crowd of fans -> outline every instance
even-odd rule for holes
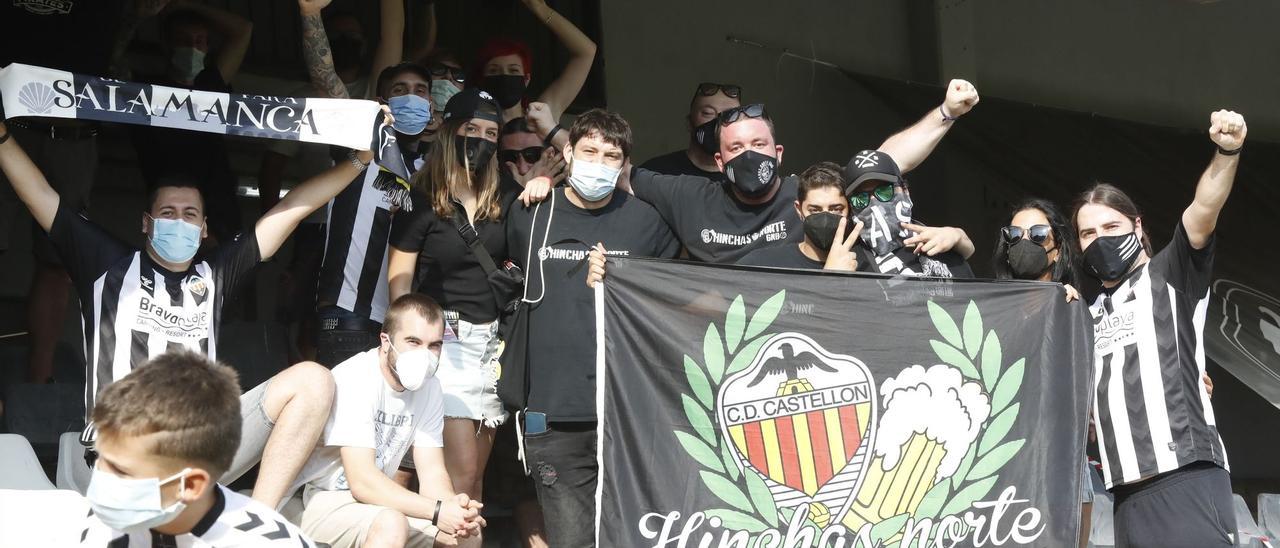
[[[278,198],[286,167],[302,160],[304,144],[265,141],[259,174],[263,213],[251,224],[242,219],[224,136],[140,126],[130,130],[148,197],[140,221],[147,243],[139,250],[83,217],[95,174],[98,127],[83,121],[16,117],[0,125],[0,206],[24,205],[36,222],[37,275],[30,295],[30,382],[46,382],[70,293],[80,298],[87,379],[84,445],[94,469],[84,538],[107,544],[118,538],[192,537],[212,547],[320,541],[331,546],[478,545],[485,532],[486,467],[500,467],[525,546],[587,546],[593,543],[596,466],[594,285],[607,278],[608,257],[686,258],[696,262],[950,278],[971,276],[972,236],[957,227],[931,226],[912,216],[914,200],[933,200],[905,178],[980,101],[974,85],[951,80],[939,105],[881,143],[852,144],[849,157],[786,172],[772,117],[737,84],[689,81],[688,146],[642,162],[631,157],[635,138],[623,113],[594,109],[565,117],[591,71],[598,45],[542,0],[523,0],[528,10],[568,51],[568,63],[536,97],[528,93],[534,53],[518,40],[495,38],[469,56],[437,47],[434,31],[418,43],[407,42],[404,2],[381,0],[379,34],[371,37],[352,13],[327,10],[328,0],[298,0],[303,57],[311,81],[294,95],[378,101],[397,131],[397,147],[415,169],[407,195],[394,197],[376,183],[381,170],[369,151],[332,150],[305,181]],[[1106,483],[1117,495],[1117,536],[1214,545],[1226,524],[1202,502],[1230,507],[1226,459],[1213,420],[1200,335],[1217,217],[1229,193],[1246,132],[1243,116],[1226,110],[1212,113],[1210,133],[1217,150],[1167,248],[1153,249],[1137,205],[1117,187],[1098,183],[1067,214],[1052,202],[1031,198],[1017,206],[996,239],[993,267],[999,277],[1064,284],[1065,299],[1087,303],[1095,319],[1095,374],[1095,418]],[[59,22],[20,1],[0,13],[25,33],[79,31],[102,46],[91,54],[3,45],[0,63],[20,62],[184,88],[229,92],[256,30],[244,16],[183,0],[138,0],[131,2],[77,2]],[[307,358],[241,395],[232,371],[214,363],[224,304],[263,262],[292,240],[292,321],[302,326],[297,353]],[[129,67],[123,55],[137,27],[156,18],[168,66],[153,75]],[[505,359],[521,359],[525,380],[498,396]],[[222,487],[259,464],[252,500]],[[503,445],[518,444],[528,478],[496,461]],[[1172,510],[1181,520],[1158,528],[1152,520]],[[1081,295],[1085,275],[1102,289]],[[1164,489],[1164,498],[1137,496]]]

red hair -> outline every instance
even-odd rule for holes
[[[532,53],[528,45],[521,41],[509,38],[492,38],[477,51],[468,85],[476,85],[485,74],[485,65],[494,58],[509,55],[516,55],[520,58],[526,76],[531,75],[532,59]]]

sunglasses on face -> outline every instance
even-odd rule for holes
[[[753,104],[744,106],[737,107],[721,112],[719,116],[719,122],[722,126],[731,124],[743,118],[761,118],[766,116],[765,108],[763,104]]]
[[[522,149],[518,149],[499,151],[497,156],[502,163],[509,162],[516,163],[520,157],[529,163],[535,163],[540,159],[545,147],[537,146],[532,146]]]
[[[1007,226],[1002,228],[1002,232],[1003,238],[1006,244],[1011,245],[1022,239],[1024,235],[1034,243],[1043,247],[1053,231],[1049,225],[1040,224],[1034,225],[1027,229],[1017,226]]]
[[[729,98],[739,98],[741,91],[741,87],[733,84],[723,84],[708,82],[698,84],[697,93],[702,96],[711,96],[721,92]]]
[[[457,82],[465,82],[465,74],[462,68],[452,67],[445,65],[434,65],[429,68],[430,75],[434,78],[443,78],[447,77]]]
[[[868,207],[873,196],[880,202],[887,202],[892,201],[895,195],[895,187],[894,183],[888,182],[884,182],[871,189],[852,193],[849,197],[851,207],[856,211],[860,211]]]

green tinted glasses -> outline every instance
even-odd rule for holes
[[[855,192],[849,195],[850,206],[857,212],[869,206],[872,195],[880,202],[889,202],[895,197],[895,183],[885,182],[868,191]]]

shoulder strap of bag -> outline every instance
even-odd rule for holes
[[[454,211],[452,221],[459,234],[487,275],[489,275],[498,270],[497,266],[490,255],[484,247],[477,230],[466,218],[464,209],[455,201],[451,201]]]

